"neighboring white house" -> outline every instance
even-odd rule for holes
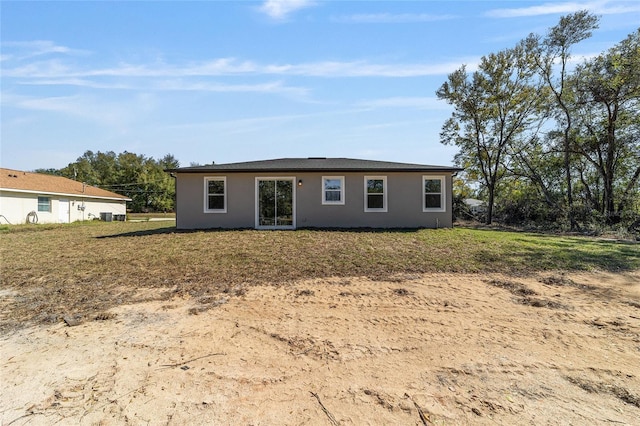
[[[124,220],[126,216],[126,202],[132,200],[124,196],[63,177],[44,174],[26,172],[9,169],[0,168],[0,224],[47,223],[65,223],[100,218],[104,220]]]
[[[487,203],[483,200],[467,198],[463,200],[464,204],[468,207],[470,211],[473,215],[482,214],[486,213],[487,209]]]

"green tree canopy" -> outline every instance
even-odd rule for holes
[[[445,122],[441,135],[441,142],[445,144],[453,144],[461,148],[455,160],[458,165],[474,171],[482,180],[484,186],[488,192],[488,201],[487,224],[492,222],[495,191],[506,170],[505,165],[510,145],[523,138],[528,137],[527,133],[535,124],[544,107],[540,81],[536,77],[534,64],[531,56],[522,43],[515,47],[485,56],[481,60],[478,70],[468,74],[464,66],[448,76],[447,80],[435,94],[455,107],[452,116]]]
[[[466,179],[465,196],[469,196],[469,188],[475,188],[473,196],[486,199],[488,206],[487,222],[491,222],[494,211],[498,220],[519,224],[535,222],[544,226],[555,225],[571,229],[612,227],[620,223],[630,229],[640,222],[640,73],[640,28],[608,51],[574,66],[570,63],[572,46],[589,37],[598,26],[598,18],[585,10],[564,17],[543,36],[530,35],[515,47],[483,57],[477,71],[469,73],[463,65],[448,77],[436,94],[455,108],[451,116],[442,126],[441,143],[458,146],[455,162],[466,170],[458,176]]]
[[[38,171],[63,176],[124,195],[133,200],[127,207],[134,212],[163,211],[170,211],[174,210],[175,185],[172,177],[163,170],[179,167],[179,163],[173,155],[168,154],[159,160],[126,151],[118,154],[112,151],[104,152],[95,152],[88,150],[74,162],[59,170],[49,169]]]

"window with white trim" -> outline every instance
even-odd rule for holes
[[[227,206],[226,191],[226,177],[204,177],[204,213],[226,213]]]
[[[423,176],[423,212],[432,212],[436,211],[443,212],[446,210],[445,205],[445,178],[442,176]]]
[[[329,205],[345,205],[345,200],[344,196],[345,192],[345,181],[344,176],[322,176],[322,204]]]
[[[38,196],[38,212],[51,212],[51,198],[49,197]]]
[[[387,176],[365,176],[364,180],[365,204],[364,212],[387,212]]]

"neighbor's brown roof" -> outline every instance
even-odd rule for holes
[[[0,168],[0,190],[19,191],[44,194],[57,194],[71,196],[112,199],[117,199],[130,201],[130,199],[122,195],[102,189],[84,184],[64,177],[37,173],[26,172],[3,168]]]

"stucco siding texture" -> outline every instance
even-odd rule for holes
[[[385,173],[377,170],[370,173],[362,172],[335,173],[330,171],[323,173],[281,173],[177,173],[177,228],[183,229],[232,228],[254,228],[256,224],[256,178],[282,177],[294,179],[295,221],[296,228],[431,228],[452,226],[451,201],[451,173],[393,172]],[[204,198],[204,177],[225,176],[227,183],[227,206],[226,213],[205,213]],[[445,176],[445,200],[446,212],[423,212],[422,204],[423,176]],[[387,212],[365,212],[365,176],[387,176]],[[322,176],[344,176],[345,180],[344,197],[345,203],[341,205],[322,205]],[[302,186],[297,185],[298,180],[302,180]]]
[[[22,224],[26,223],[27,215],[31,212],[36,212],[38,223],[65,223],[99,218],[101,213],[110,213],[114,215],[126,215],[126,202],[114,200],[100,200],[78,197],[45,195],[49,201],[50,211],[38,211],[38,194],[3,191],[0,191],[0,214],[4,219],[0,223]],[[61,205],[68,207],[68,211],[61,211]]]

